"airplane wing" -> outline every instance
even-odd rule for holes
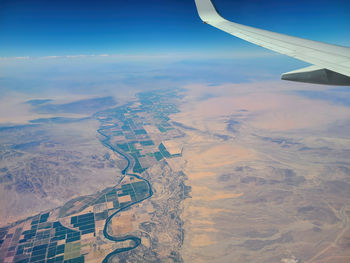
[[[350,48],[346,47],[319,42],[300,38],[277,33],[235,23],[224,19],[217,11],[211,0],[195,0],[199,16],[204,22],[230,34],[255,44],[271,50],[303,61],[312,64],[311,66],[282,74],[282,79],[287,80],[321,84],[350,86]]]

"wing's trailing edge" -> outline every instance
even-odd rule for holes
[[[209,24],[223,31],[247,41],[271,50],[303,61],[312,64],[313,66],[287,73],[282,74],[282,79],[287,80],[311,83],[334,85],[350,86],[350,48],[341,46],[324,43],[300,38],[277,33],[235,23],[224,19],[218,12],[211,0],[195,0],[199,16],[205,24]]]

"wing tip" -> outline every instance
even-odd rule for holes
[[[223,19],[214,4],[211,0],[195,0],[195,2],[197,9],[198,14],[203,22],[207,24],[210,24],[211,21],[216,21],[220,19]]]

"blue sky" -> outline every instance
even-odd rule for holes
[[[279,81],[281,73],[304,67],[306,63],[264,49],[234,37],[203,23],[199,18],[193,0],[126,0],[122,1],[38,0],[0,0],[0,97],[11,96],[20,93],[35,97],[46,97],[59,93],[65,96],[71,94],[96,95],[116,95],[142,89],[178,87],[193,83],[215,84],[266,81]],[[245,1],[225,0],[215,0],[215,4],[223,16],[236,22],[278,32],[331,43],[350,46],[350,0],[335,0],[331,1],[317,0],[304,1],[256,0]]]
[[[264,50],[201,23],[196,12],[194,1],[190,0],[133,0],[115,1],[45,0],[0,0],[0,57],[27,56],[48,56],[90,54],[121,54],[168,53],[187,52],[206,53],[229,52],[233,50],[242,50],[242,52],[261,51]],[[292,1],[266,0],[237,1],[233,0],[216,0],[215,4],[223,16],[237,22],[274,31],[312,39],[345,45],[349,45],[350,41],[350,0],[335,0],[331,1],[319,0]]]

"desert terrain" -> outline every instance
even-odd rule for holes
[[[169,89],[141,92],[125,103],[117,105],[111,97],[85,99],[61,103],[48,99],[34,99],[24,102],[32,109],[25,115],[29,122],[0,126],[0,174],[1,198],[0,259],[9,262],[52,260],[75,262],[276,262],[286,263],[307,262],[349,262],[350,170],[350,113],[346,90],[332,90],[325,86],[298,85],[278,82],[214,85],[188,85],[180,89]]]
[[[185,200],[183,216],[185,233],[182,255],[185,262],[346,262],[350,260],[349,246],[350,230],[349,226],[350,170],[350,145],[349,128],[350,110],[348,106],[320,99],[316,100],[301,96],[297,91],[304,89],[303,85],[280,83],[258,83],[214,86],[196,85],[188,86],[180,108],[181,112],[170,116],[186,134],[181,143],[183,147],[183,163],[174,164],[188,176],[188,184],[192,187],[191,198]],[[323,92],[327,87],[313,86],[314,92]]]

